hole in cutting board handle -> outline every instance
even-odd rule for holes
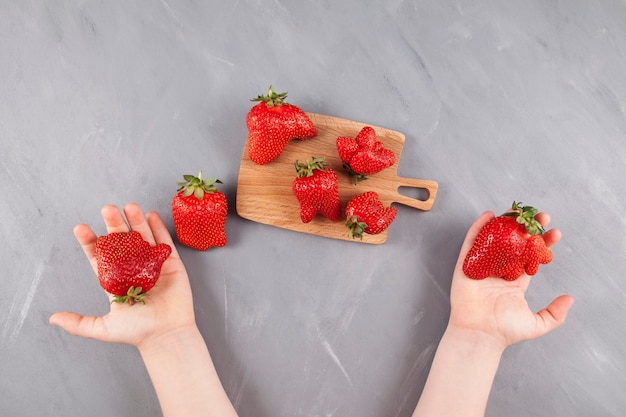
[[[411,187],[407,186],[399,186],[398,189],[398,193],[404,196],[418,200],[423,201],[427,201],[429,197],[429,190],[424,188]]]

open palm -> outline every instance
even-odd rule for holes
[[[145,304],[124,304],[112,303],[108,314],[99,317],[82,315],[70,312],[61,312],[53,314],[50,318],[51,323],[60,327],[74,335],[110,342],[125,343],[137,346],[149,339],[157,338],[166,333],[195,324],[191,290],[187,274],[169,233],[162,220],[156,212],[148,212],[145,217],[139,205],[132,203],[124,206],[124,214],[115,206],[105,206],[101,211],[108,233],[119,232],[136,231],[153,246],[157,243],[164,243],[171,246],[172,253],[162,266],[160,278],[150,292]],[[98,272],[94,255],[94,248],[97,237],[90,227],[84,224],[79,224],[74,228],[74,233],[94,271]]]
[[[495,216],[492,212],[485,212],[473,223],[466,236],[454,272],[451,291],[451,307],[450,326],[483,333],[502,348],[524,340],[534,339],[547,333],[562,324],[569,309],[574,301],[570,295],[563,295],[555,299],[544,309],[536,313],[530,310],[525,295],[531,280],[530,276],[524,274],[515,281],[507,281],[501,278],[491,277],[481,280],[469,279],[462,271],[463,260],[482,226]],[[560,231],[553,229],[543,235],[547,246],[551,247],[561,239]],[[538,213],[536,218],[545,228],[551,219],[547,213]]]

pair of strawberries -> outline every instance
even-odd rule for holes
[[[251,100],[260,102],[251,108],[246,117],[246,123],[248,130],[248,154],[250,159],[257,164],[264,165],[276,159],[292,139],[309,140],[317,135],[317,130],[313,123],[304,111],[297,106],[286,102],[287,93],[275,93],[271,85],[267,95],[261,95]],[[391,150],[385,149],[383,143],[376,140],[376,134],[373,128],[366,126],[358,134],[355,138],[339,137],[336,143],[339,154],[346,170],[358,180],[365,179],[367,175],[376,173],[394,164],[395,156]]]
[[[333,221],[339,221],[343,217],[338,185],[338,177],[333,169],[324,165],[324,158],[314,158],[304,163],[295,162],[295,168],[297,175],[292,184],[292,190],[300,204],[300,217],[303,223],[309,223],[318,213]],[[345,212],[346,220],[345,224],[351,237],[362,239],[363,233],[376,234],[383,232],[394,221],[397,211],[395,207],[385,207],[378,197],[377,193],[369,191],[352,198],[348,203]]]
[[[172,252],[172,248],[166,244],[160,243],[153,247],[145,241],[137,231],[112,233],[98,238],[95,245],[95,254],[99,281],[104,290],[113,295],[113,302],[128,303],[144,302],[148,292],[157,282],[163,264]],[[192,175],[184,175],[184,182],[178,182],[179,188],[172,200],[172,213],[178,240],[183,244],[199,250],[204,250],[214,246],[224,246],[227,241],[225,226],[227,214],[227,200],[224,194],[217,190],[215,184],[222,182],[214,178],[203,179],[201,171],[197,177]]]

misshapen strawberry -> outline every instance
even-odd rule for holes
[[[227,200],[224,194],[217,190],[215,184],[222,182],[215,178],[202,179],[201,171],[197,177],[190,175],[184,175],[185,182],[178,182],[178,191],[172,200],[172,212],[176,234],[180,243],[195,249],[203,251],[213,247],[221,247],[227,244],[227,236],[225,230],[228,208]]]
[[[390,150],[385,148],[383,143],[376,140],[376,134],[373,128],[369,126],[364,126],[355,138],[345,137],[338,137],[336,140],[336,146],[344,167],[348,172],[354,178],[355,182],[366,179],[367,175],[371,175],[379,172],[395,163],[395,154]]]
[[[260,102],[251,108],[246,117],[246,123],[248,130],[248,154],[250,159],[257,164],[266,164],[277,158],[283,151],[288,142],[293,139],[307,140],[317,135],[317,131],[313,123],[303,110],[296,106],[285,102],[288,93],[275,93],[271,85],[266,96],[261,95],[251,100]]]
[[[539,222],[534,218],[537,213],[537,209],[514,202],[512,206],[512,210],[490,220],[479,232],[463,263],[463,273],[473,279],[483,279],[489,277],[499,277],[508,280],[517,280],[524,272],[530,275],[536,274],[540,264],[547,264],[553,260],[553,254],[546,245],[542,235],[545,231]]]
[[[160,275],[162,265],[172,252],[171,246],[162,243],[152,247],[136,231],[126,232],[112,233],[99,237],[96,241],[94,254],[96,259],[99,282],[103,289],[114,296],[113,301],[120,303],[128,302],[132,304],[136,302],[143,302],[147,293],[156,283]]]
[[[349,236],[362,239],[363,233],[372,234],[379,234],[388,228],[395,218],[397,210],[394,206],[386,207],[380,202],[377,192],[369,191],[356,196],[349,201],[346,207],[346,218],[347,216],[346,226],[349,231]]]
[[[338,188],[338,178],[335,172],[330,168],[324,166],[324,158],[313,158],[306,163],[295,162],[295,167],[297,175],[292,184],[292,188],[293,192],[300,204],[300,216],[303,223],[309,223],[318,212],[332,221],[339,221],[342,215],[341,205]]]

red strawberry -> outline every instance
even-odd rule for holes
[[[172,211],[175,229],[179,241],[184,245],[203,251],[214,246],[219,247],[226,246],[227,238],[225,231],[225,225],[228,211],[227,200],[224,194],[217,190],[215,183],[222,184],[220,180],[214,178],[202,179],[201,171],[197,177],[190,175],[184,175],[185,182],[178,182],[179,187],[178,192],[172,199]]]
[[[491,276],[503,278],[507,280],[514,280],[518,278],[525,272],[529,275],[536,274],[540,264],[546,264],[552,261],[553,256],[541,235],[546,231],[534,217],[538,213],[537,209],[514,202],[510,211],[489,221],[479,232],[463,263],[463,271],[469,277],[475,279],[483,279]]]
[[[346,226],[349,230],[349,235],[353,238],[362,238],[363,233],[372,234],[379,234],[388,228],[395,218],[397,211],[396,207],[384,207],[376,192],[369,191],[352,198],[348,203],[346,209],[346,218],[347,216]]]
[[[143,240],[140,234],[136,231],[126,232],[112,233],[97,238],[95,245],[95,258],[97,262],[97,268],[99,281],[103,289],[114,296],[113,302],[124,303],[145,302],[144,298],[149,290],[153,287],[159,278],[162,265],[172,252],[171,246],[162,243],[152,247],[148,242]]]
[[[293,192],[300,204],[300,215],[302,222],[309,223],[318,212],[332,221],[337,221],[342,217],[341,205],[338,188],[338,178],[335,172],[330,168],[324,167],[324,158],[314,158],[305,164],[301,164],[296,161],[295,164],[297,175],[293,182],[292,187]]]
[[[285,102],[287,92],[276,94],[271,86],[267,96],[260,95],[256,98],[251,100],[261,102],[251,108],[247,115],[246,122],[248,130],[248,153],[251,160],[258,164],[265,164],[277,158],[283,151],[289,141],[296,138],[303,140],[309,139],[317,135],[317,130],[310,119],[303,110],[296,106]]]
[[[395,156],[393,151],[384,148],[384,144],[380,141],[376,141],[376,134],[373,128],[369,126],[364,126],[355,138],[345,137],[338,137],[336,140],[336,146],[344,167],[354,178],[355,182],[366,179],[368,174],[369,175],[379,172],[395,163]]]

